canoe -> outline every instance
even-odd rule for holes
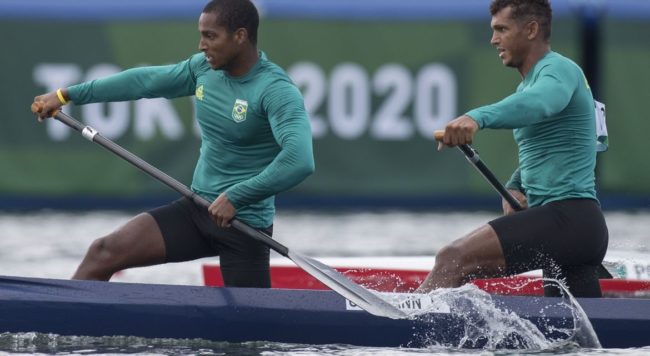
[[[421,284],[435,262],[435,256],[401,256],[399,257],[319,257],[318,260],[335,269],[357,283],[374,290],[384,292],[411,292]],[[600,284],[605,296],[620,297],[650,297],[650,262],[644,254],[616,253],[609,256],[605,264],[615,277],[611,279],[601,279]],[[543,295],[540,270],[506,278],[483,279],[472,282],[478,287],[490,293],[504,295]],[[273,288],[326,290],[327,287],[285,258],[271,258],[271,275]],[[218,261],[213,261],[202,264],[203,281],[206,286],[224,286]]]
[[[356,307],[332,291],[273,289],[225,288],[29,278],[0,276],[0,332],[34,332],[92,336],[123,335],[153,338],[194,338],[231,342],[260,341],[312,344],[346,344],[377,347],[421,347],[435,344],[468,347],[483,347],[488,340],[478,338],[469,343],[462,341],[468,325],[476,321],[457,311],[463,303],[451,306],[438,301],[434,308],[417,317],[397,320],[374,316]],[[601,298],[578,300],[588,316],[603,347],[612,348],[640,347],[650,345],[650,299]],[[573,314],[556,298],[509,296],[493,296],[495,305],[509,313],[513,313],[543,330],[545,337],[557,338],[556,331],[574,324]],[[419,296],[425,299],[402,302],[400,308],[412,311],[422,309],[428,296]],[[519,338],[514,336],[496,345],[498,347],[523,347]],[[463,302],[475,311],[482,311],[469,299]],[[413,294],[396,296],[412,298]]]

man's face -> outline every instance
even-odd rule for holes
[[[205,54],[207,62],[214,70],[221,69],[227,70],[232,66],[232,62],[239,52],[240,44],[235,33],[228,33],[227,29],[223,26],[218,25],[217,20],[217,15],[213,13],[201,13],[199,20],[198,29],[200,33],[199,49]]]
[[[529,49],[529,42],[527,35],[526,26],[511,18],[512,7],[506,7],[497,13],[492,17],[491,24],[493,31],[491,42],[496,48],[499,56],[505,66],[519,68],[523,63]]]

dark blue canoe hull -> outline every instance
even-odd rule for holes
[[[128,335],[155,338],[197,338],[228,342],[265,341],[310,344],[346,344],[383,347],[418,347],[432,344],[457,345],[463,333],[464,321],[450,314],[442,313],[432,314],[416,320],[395,320],[373,316],[361,310],[350,310],[344,298],[330,291],[230,288],[97,282],[13,277],[0,277],[0,332],[34,332],[89,336]],[[650,299],[604,299],[581,299],[580,303],[590,318],[604,348],[640,347],[650,345]],[[494,297],[498,304],[537,324],[565,326],[573,320],[565,309],[553,310],[554,298],[516,297]],[[544,318],[539,318],[539,310],[547,308]]]

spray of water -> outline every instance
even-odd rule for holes
[[[550,350],[570,344],[592,348],[600,348],[600,343],[584,311],[573,296],[558,281],[545,279],[545,283],[553,283],[563,290],[565,297],[551,303],[544,303],[536,315],[529,315],[525,318],[501,305],[489,294],[470,284],[458,288],[434,290],[426,295],[391,294],[384,297],[390,297],[390,302],[406,311],[410,318],[429,327],[414,329],[414,345],[454,348],[479,348],[487,350],[507,349]],[[559,312],[568,315],[561,323],[547,316]]]
[[[541,278],[542,281],[548,286],[552,286],[559,289],[563,303],[558,303],[558,306],[564,306],[570,311],[574,323],[573,328],[573,332],[570,337],[569,340],[583,347],[590,348],[602,348],[601,344],[593,327],[586,313],[572,294],[568,290],[564,284],[555,279]]]

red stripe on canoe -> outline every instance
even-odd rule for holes
[[[415,290],[421,283],[429,272],[423,271],[388,269],[363,269],[337,268],[335,269],[355,282],[367,288],[384,292],[409,292]],[[543,295],[542,282],[536,277],[518,275],[505,278],[486,279],[476,280],[472,282],[480,288],[492,294],[509,295]],[[271,273],[272,287],[283,289],[301,289],[324,290],[329,288],[298,267],[290,266],[271,266]],[[622,279],[601,279],[600,284],[604,294],[610,296],[623,296],[646,295],[650,294],[650,281]],[[214,286],[219,287],[224,285],[219,266],[203,264],[203,270],[204,282],[206,286]]]

